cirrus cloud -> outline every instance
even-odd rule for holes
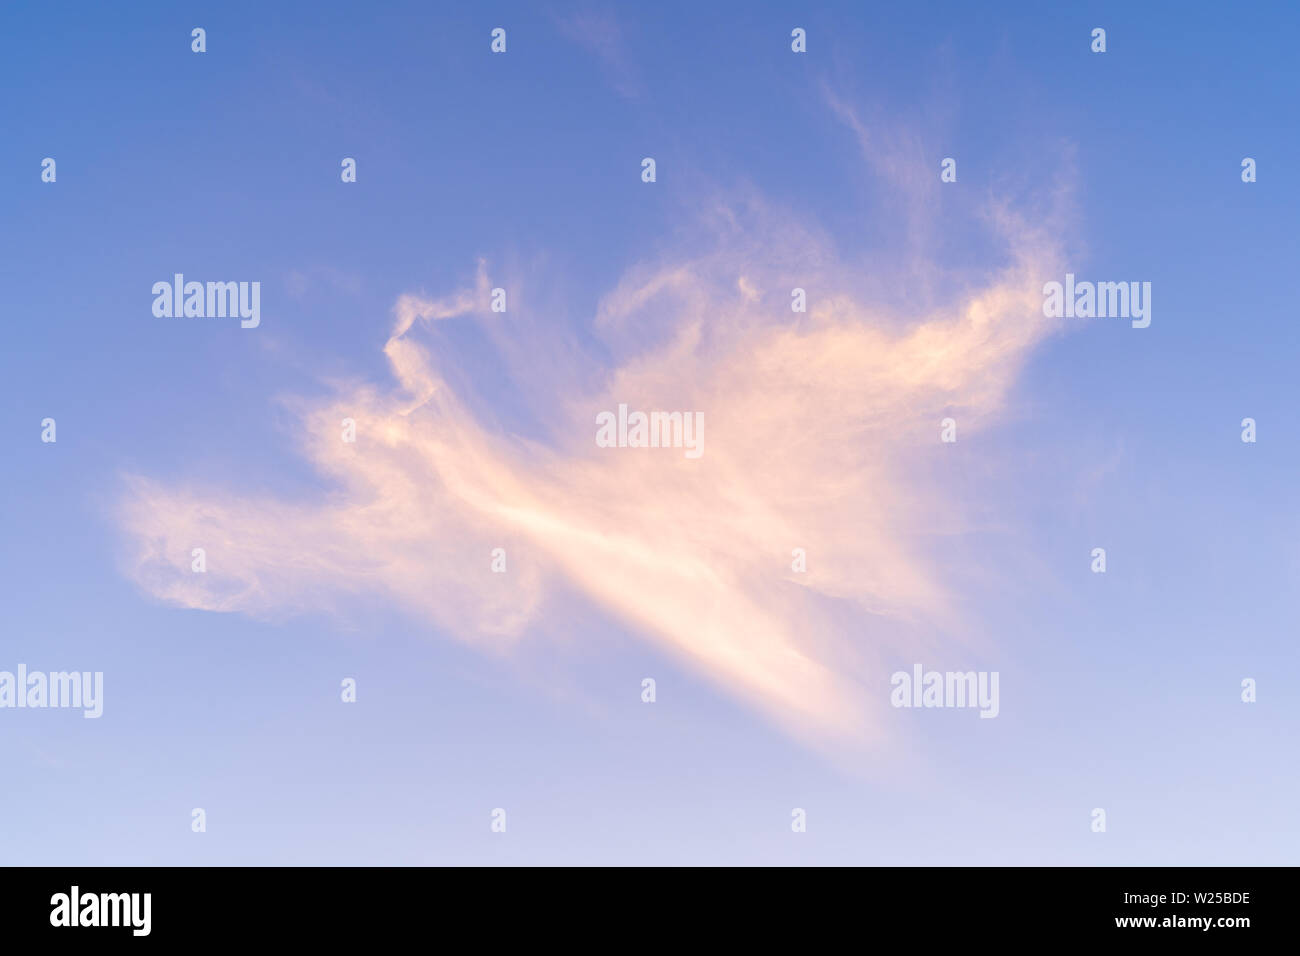
[[[343,608],[349,601],[380,598],[466,641],[505,653],[566,613],[559,594],[580,596],[804,739],[828,746],[869,742],[878,734],[883,658],[898,650],[895,627],[928,620],[953,625],[952,603],[927,543],[962,524],[933,474],[942,416],[959,420],[963,438],[998,420],[1023,361],[1051,328],[1041,311],[1041,277],[1059,272],[1059,219],[1028,221],[1002,206],[989,210],[986,225],[999,246],[999,265],[943,307],[875,303],[855,282],[861,271],[793,217],[753,202],[708,208],[709,243],[635,267],[602,299],[591,324],[608,346],[608,360],[582,387],[558,373],[547,378],[545,353],[562,345],[528,336],[502,347],[536,357],[528,372],[551,394],[546,438],[518,436],[485,420],[448,381],[449,354],[432,346],[440,321],[490,316],[484,263],[472,285],[441,298],[400,296],[384,351],[391,382],[338,386],[326,399],[296,401],[303,456],[331,482],[332,492],[318,501],[253,498],[225,489],[130,477],[118,514],[131,546],[127,572],[148,594],[182,607],[260,615]],[[706,424],[704,454],[696,460],[669,449],[597,448],[595,416],[622,403],[634,409],[700,411]],[[189,549],[200,541],[209,553],[208,574],[192,574]],[[510,571],[493,575],[488,555],[505,547]],[[807,314],[789,310],[794,286],[808,290]],[[790,570],[795,547],[808,554],[806,573]],[[356,443],[339,438],[344,418],[356,421]]]

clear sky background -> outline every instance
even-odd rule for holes
[[[1300,13],[1285,3],[1239,11],[1212,4],[374,4],[17,4],[0,12],[0,425],[6,450],[0,516],[0,669],[104,671],[104,717],[85,721],[77,711],[0,710],[0,862],[19,864],[1293,864],[1297,862],[1300,354],[1296,304]],[[475,285],[478,260],[511,297],[507,314],[469,312],[412,329],[465,408],[428,421],[428,436],[480,428],[502,467],[530,476],[535,445],[556,458],[533,490],[559,520],[624,527],[592,489],[627,489],[651,528],[685,508],[730,584],[712,626],[743,651],[752,622],[727,610],[792,598],[772,628],[860,696],[869,728],[845,746],[819,722],[793,730],[782,705],[738,688],[752,675],[692,658],[695,623],[659,584],[639,611],[602,597],[573,553],[536,558],[543,603],[504,640],[481,638],[473,622],[492,580],[475,510],[393,457],[410,509],[427,506],[462,533],[430,565],[375,544],[375,583],[341,571],[252,571],[259,595],[222,613],[131,570],[142,541],[167,539],[165,502],[211,503],[236,526],[249,500],[287,557],[340,533],[328,520],[287,518],[298,505],[340,515],[364,504],[304,448],[298,406],[327,418],[339,397],[396,390],[385,352],[401,295],[437,302]],[[719,283],[749,276],[766,297],[747,305],[770,332],[805,321],[789,313],[787,265],[816,243],[808,334],[874,323],[898,333],[1000,283],[1007,245],[985,214],[1002,203],[1018,211],[1051,269],[1028,277],[1152,282],[1152,323],[1059,319],[985,374],[977,356],[962,366],[957,393],[998,383],[951,448],[937,443],[946,400],[907,408],[896,435],[934,442],[894,456],[870,526],[850,496],[818,532],[844,554],[833,584],[805,598],[788,571],[790,540],[774,539],[771,581],[754,576],[745,508],[717,535],[712,520],[735,496],[654,478],[632,488],[592,446],[589,410],[642,354],[688,409],[701,376],[742,391],[753,427],[808,406],[765,367],[707,357],[675,366],[655,350],[685,325],[736,310]],[[913,665],[1000,672],[1001,714],[888,708],[888,673]],[[869,470],[885,446],[846,438],[817,410],[798,450],[773,439],[745,470],[779,469],[815,500],[846,459]],[[260,280],[262,323],[153,317],[151,286],[178,271],[195,280]],[[704,262],[709,278],[690,308],[650,303],[613,334],[603,321],[627,283],[674,262]],[[916,357],[890,351],[854,381],[905,381]],[[727,413],[707,403],[705,459],[728,460]],[[919,584],[905,601],[878,582],[899,553]],[[720,209],[755,209],[726,240],[697,225]],[[1031,281],[1007,327],[1041,328]],[[511,545],[511,587],[532,567],[527,537]],[[867,398],[825,402],[847,429]],[[727,348],[762,338],[743,323],[718,334]],[[883,434],[900,414],[884,394],[873,414]],[[958,182],[939,182],[941,158],[957,158]],[[358,182],[339,182],[342,157],[357,158]],[[358,703],[339,702],[342,678],[358,680]],[[492,27],[507,29],[507,53],[488,51]],[[1092,548],[1107,548],[1107,574],[1090,573]],[[790,52],[791,28],[807,29],[808,53]],[[1242,157],[1258,161],[1258,183],[1240,181]],[[1107,29],[1107,53],[1089,51],[1092,28]],[[40,442],[42,418],[57,419],[58,442]],[[656,678],[657,702],[640,702],[641,678]],[[190,52],[193,27],[207,29],[207,53]],[[657,159],[658,182],[641,182],[643,156]],[[506,834],[488,829],[494,807],[508,811]],[[1258,442],[1240,441],[1242,418],[1258,421]],[[1242,679],[1258,681],[1258,703],[1240,701]],[[207,833],[190,832],[193,807],[206,809]],[[57,183],[40,182],[45,156],[57,159]],[[807,833],[790,832],[794,807],[807,810]],[[1090,832],[1094,807],[1107,810],[1107,833]],[[427,571],[431,606],[415,596]]]

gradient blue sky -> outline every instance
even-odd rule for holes
[[[1211,4],[906,4],[512,5],[218,4],[6,5],[0,16],[0,266],[7,345],[0,354],[0,426],[4,433],[1,668],[103,670],[106,714],[0,710],[0,862],[23,864],[763,864],[1295,864],[1296,780],[1300,397],[1295,303],[1300,13],[1279,3],[1239,13]],[[752,191],[825,233],[844,257],[889,272],[906,237],[892,197],[828,102],[832,95],[890,134],[904,130],[937,203],[932,263],[961,280],[997,263],[973,211],[987,199],[1038,194],[1066,176],[1074,189],[1066,265],[1083,278],[1152,281],[1153,323],[1084,322],[1033,349],[998,424],[954,449],[954,498],[971,497],[962,592],[968,654],[895,663],[1001,672],[1001,716],[988,722],[963,711],[887,711],[892,753],[845,767],[575,595],[551,613],[574,646],[523,663],[458,642],[399,607],[268,619],[163,606],[121,571],[125,532],[114,516],[124,475],[211,482],[253,494],[309,500],[326,486],[289,440],[279,396],[318,396],[334,377],[389,383],[382,347],[401,293],[445,294],[467,283],[480,256],[531,276],[535,315],[602,360],[591,326],[599,302],[637,263],[673,249],[685,219],[711,197]],[[154,318],[150,285],[180,270],[193,278],[261,280],[263,325]],[[498,357],[468,321],[443,332],[458,374],[481,385],[477,409],[508,433],[544,434],[527,389],[513,388]],[[616,23],[619,40],[597,49],[579,39]],[[338,703],[343,676],[359,679],[359,703]],[[358,158],[359,182],[339,183],[340,157]],[[959,183],[938,183],[943,156],[958,158]],[[487,52],[494,26],[509,30],[507,55]],[[1107,547],[1108,574],[1089,574],[1088,553]],[[491,808],[508,809],[509,833],[489,833]],[[656,156],[660,181],[640,183],[639,161]],[[1241,678],[1258,680],[1259,703],[1239,702]],[[808,833],[790,833],[790,808],[808,810]],[[808,29],[808,54],[789,51],[793,26]],[[643,676],[657,678],[658,703],[639,703]],[[43,417],[58,419],[58,444],[39,442]],[[1091,808],[1107,808],[1108,833],[1089,832]],[[190,833],[190,808],[207,809],[208,833]],[[1094,26],[1107,28],[1108,53],[1089,53]],[[1258,160],[1259,182],[1239,181],[1243,156]],[[192,27],[207,29],[208,53],[190,53]],[[42,157],[57,158],[58,183],[40,182]],[[1257,419],[1259,442],[1241,443],[1239,421]]]

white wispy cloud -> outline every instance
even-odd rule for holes
[[[610,8],[590,5],[556,18],[557,25],[564,36],[582,47],[597,58],[608,81],[620,95],[630,99],[640,96],[644,90],[643,80],[627,48],[622,27]]]
[[[593,323],[614,359],[585,391],[560,373],[547,382],[553,397],[547,440],[517,436],[486,423],[447,382],[451,356],[429,345],[439,319],[489,317],[487,268],[481,262],[475,283],[440,299],[405,294],[395,303],[393,332],[383,346],[393,377],[389,384],[342,386],[327,400],[298,402],[302,454],[333,483],[324,500],[251,499],[231,489],[130,478],[119,512],[131,546],[128,571],[148,593],[180,606],[258,615],[342,608],[358,598],[382,598],[468,642],[502,653],[555,625],[575,593],[806,740],[834,748],[872,741],[885,685],[877,663],[896,648],[898,625],[955,621],[950,597],[930,552],[934,535],[960,528],[962,519],[933,475],[942,416],[958,418],[964,440],[998,418],[1025,357],[1051,327],[1041,312],[1041,277],[1058,272],[1058,220],[1027,222],[998,206],[987,217],[1002,265],[945,307],[922,312],[870,302],[857,287],[858,264],[841,262],[828,241],[789,216],[752,202],[710,208],[708,242],[636,267],[603,297]],[[595,415],[622,402],[633,408],[701,411],[706,423],[705,454],[695,461],[669,449],[596,448]],[[509,347],[538,357],[529,374],[546,377],[546,354],[566,347],[553,337],[516,340]],[[508,574],[492,574],[488,555],[498,546],[507,549]],[[207,549],[208,573],[190,572],[190,548]],[[808,290],[808,313],[790,312],[791,288]],[[807,573],[791,571],[793,548],[807,551]],[[356,444],[341,441],[342,419],[356,420]],[[852,616],[870,626],[845,627]]]

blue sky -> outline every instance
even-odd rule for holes
[[[1296,13],[1280,5],[1233,16],[1207,4],[863,8],[861,4],[478,5],[381,4],[375,11],[331,3],[9,7],[1,15],[0,269],[9,346],[0,354],[0,424],[7,438],[0,569],[7,591],[0,669],[104,671],[105,715],[1,709],[0,861],[24,864],[762,864],[1274,864],[1295,862],[1297,467],[1295,300]],[[705,316],[736,313],[720,289],[742,272],[777,289],[790,261],[816,262],[811,298],[851,304],[815,319],[838,333],[878,321],[899,331],[1003,284],[1009,244],[986,217],[1001,202],[1023,215],[1035,259],[1091,279],[1152,282],[1153,322],[1058,320],[987,371],[973,359],[953,372],[969,392],[997,383],[953,448],[936,445],[943,402],[914,409],[935,444],[892,455],[878,519],[848,495],[816,538],[856,556],[775,628],[809,655],[826,630],[851,651],[823,662],[867,702],[874,744],[840,749],[819,730],[797,730],[745,680],[693,657],[690,614],[670,623],[612,600],[570,554],[538,558],[539,610],[504,641],[480,639],[477,604],[516,600],[464,584],[459,560],[427,565],[431,611],[415,597],[425,566],[374,551],[393,578],[372,590],[341,571],[305,582],[288,571],[254,570],[259,599],[216,613],[201,595],[170,602],[129,570],[135,547],[167,531],[140,515],[202,504],[234,530],[263,523],[310,549],[338,529],[273,520],[293,509],[361,507],[302,445],[301,419],[396,387],[385,348],[403,294],[434,304],[475,283],[479,259],[512,297],[505,317],[471,311],[413,329],[461,410],[442,410],[427,434],[472,433],[508,476],[548,466],[535,491],[559,519],[621,530],[587,491],[624,487],[654,515],[674,514],[677,472],[607,472],[567,413],[636,380],[687,401],[744,387],[753,421],[794,416],[798,397],[708,350],[675,367],[660,348],[698,315],[671,305],[619,313],[620,291],[683,262]],[[887,674],[914,664],[1001,672],[1001,714],[888,709]],[[150,286],[173,275],[262,282],[262,324],[154,317]],[[735,533],[771,523],[721,520],[726,494],[693,516],[740,609],[786,587],[756,579]],[[918,594],[943,594],[947,616],[878,588],[871,562],[914,569]],[[744,318],[702,326],[721,354],[764,355]],[[805,463],[830,486],[842,451],[828,423]],[[795,451],[776,442],[750,469],[796,480]],[[431,517],[478,546],[473,509],[450,504]],[[715,209],[741,210],[737,233],[714,229]],[[870,470],[884,453],[865,440],[852,466]],[[940,184],[939,160],[957,158],[958,182]],[[358,703],[340,703],[339,681],[357,678]],[[894,405],[860,413],[889,431]],[[339,182],[343,156],[357,158],[358,182]],[[507,808],[508,833],[488,831],[494,807]],[[808,53],[790,52],[793,27],[808,30]],[[1092,808],[1107,809],[1107,833],[1089,832]],[[1107,53],[1089,52],[1089,32],[1107,29]],[[487,49],[496,26],[509,33],[504,56]],[[207,833],[190,832],[192,807],[208,811]],[[790,832],[793,807],[808,810],[808,832]],[[425,473],[394,456],[394,481]],[[1242,418],[1257,419],[1258,442],[1240,441]],[[1096,546],[1108,552],[1106,575],[1088,570]],[[1258,160],[1258,183],[1240,181],[1245,156]],[[207,53],[190,52],[194,26],[207,29]],[[39,441],[44,417],[57,419],[58,442]],[[640,181],[643,156],[656,157],[657,182]],[[744,618],[720,626],[745,649]],[[639,700],[644,676],[658,681],[654,705]],[[1258,703],[1239,700],[1245,677],[1258,681]],[[45,156],[58,161],[55,184],[39,178]],[[414,484],[411,508],[440,494]],[[765,334],[794,319],[772,310]],[[711,423],[720,457],[735,450]]]

